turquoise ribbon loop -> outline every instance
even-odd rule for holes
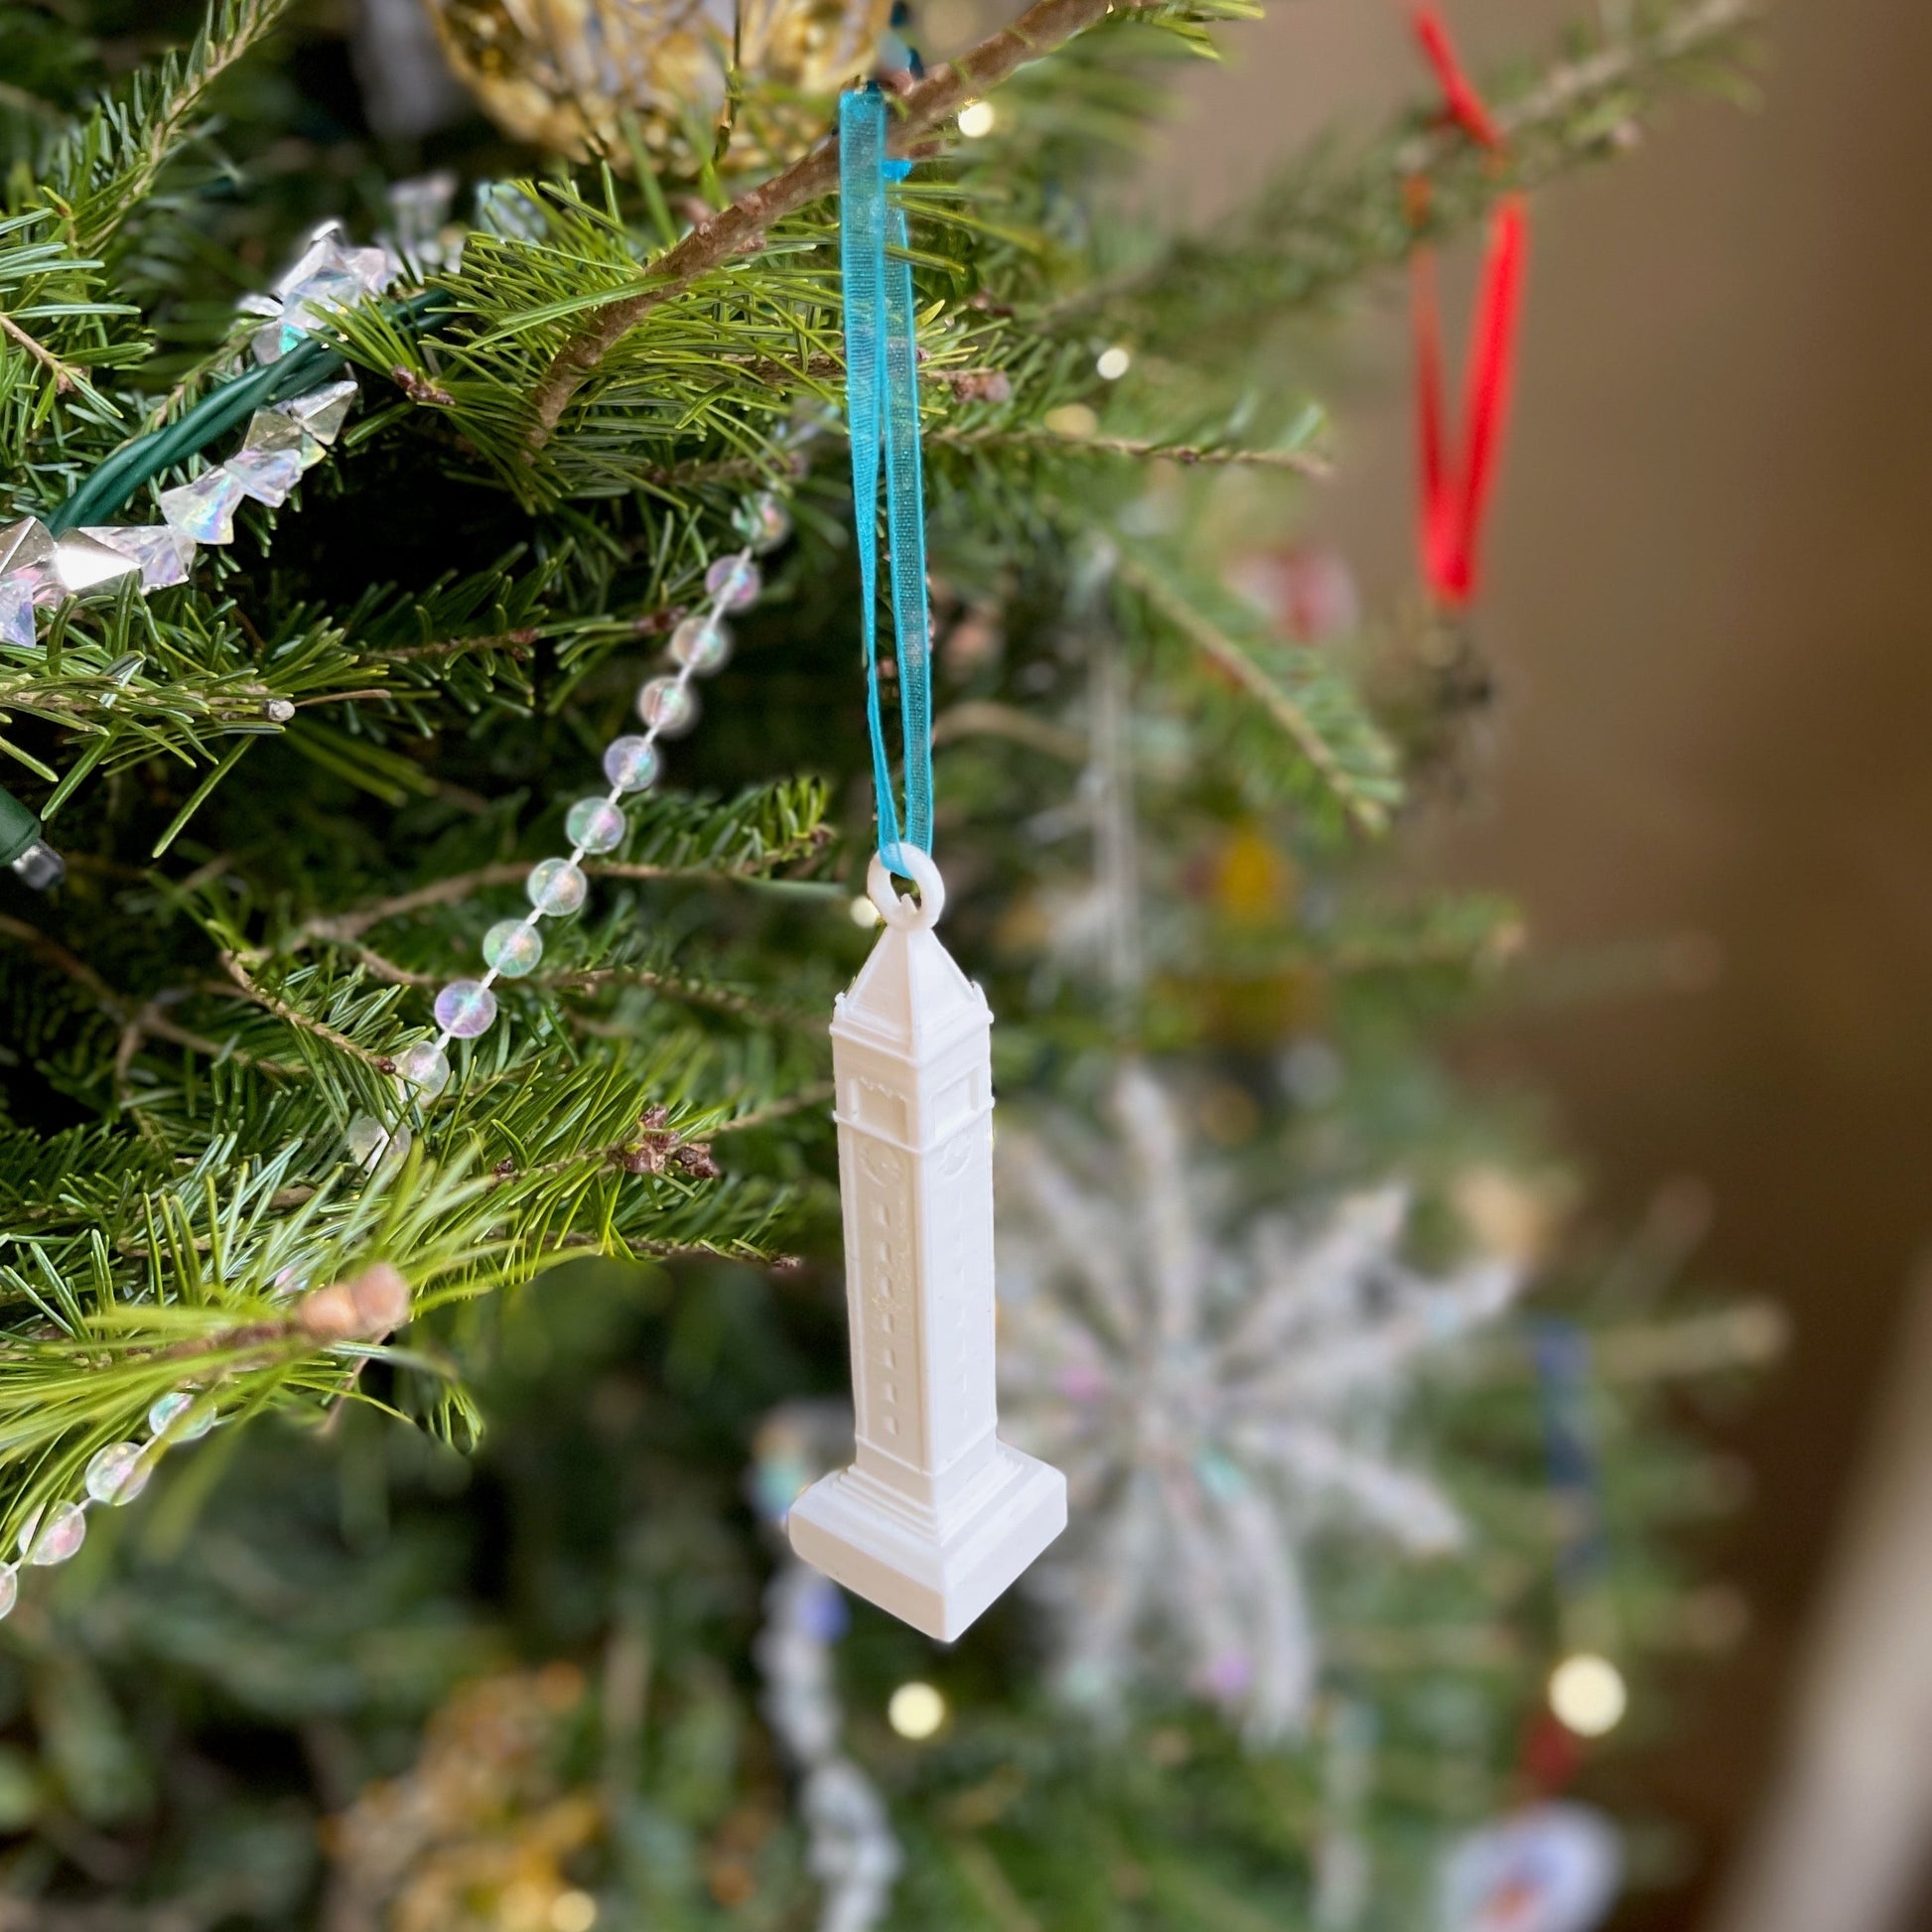
[[[887,157],[888,104],[875,87],[844,94],[840,111],[841,253],[848,419],[861,583],[862,622],[881,858],[901,877],[900,841],[930,853],[932,829],[929,648],[914,306],[904,213],[888,200],[887,183],[904,179],[911,164]],[[883,450],[887,507],[888,552],[903,749],[905,804],[901,828],[884,731],[878,652],[879,496]]]

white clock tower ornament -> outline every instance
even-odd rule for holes
[[[932,932],[945,898],[937,867],[909,843],[900,852],[921,898],[898,897],[881,859],[873,858],[868,889],[886,923],[876,948],[850,990],[837,1001],[832,1031],[856,1429],[855,1463],[813,1485],[792,1505],[787,1522],[794,1551],[842,1585],[938,1640],[955,1640],[1066,1527],[1066,1486],[1062,1473],[1002,1442],[996,1432],[990,1008]]]

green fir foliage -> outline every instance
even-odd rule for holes
[[[761,182],[755,78],[734,139],[641,143],[574,170],[464,119],[422,152],[363,133],[331,9],[217,0],[207,16],[104,0],[0,20],[0,476],[9,516],[53,513],[103,460],[247,366],[239,298],[268,284],[321,214],[378,229],[385,179],[446,161],[487,205],[460,251],[329,335],[364,396],[331,458],[175,588],[72,599],[0,653],[0,764],[69,859],[67,887],[39,898],[0,874],[0,1544],[58,1502],[172,1390],[216,1427],[58,1571],[27,1568],[0,1654],[0,1885],[46,1927],[395,1927],[423,1863],[362,1863],[341,1820],[400,1789],[480,1675],[545,1717],[499,1838],[585,1793],[594,1823],[566,1863],[618,1927],[809,1925],[816,1885],[747,1664],[772,1551],[742,1502],[749,1444],[771,1405],[844,1381],[825,1018],[868,943],[851,916],[871,826],[842,422],[836,198],[810,200],[724,263],[670,282],[659,264],[695,223]],[[1518,929],[1507,906],[1395,894],[1372,853],[1422,798],[1458,723],[1416,634],[1302,637],[1229,585],[1232,551],[1272,543],[1332,455],[1293,335],[1425,239],[1469,229],[1498,197],[1618,153],[1665,94],[1737,75],[1736,0],[1673,0],[1497,82],[1507,156],[1486,156],[1421,105],[1370,143],[1319,147],[1211,231],[1169,233],[1122,188],[1182,64],[1222,48],[1250,7],[1182,0],[1113,13],[1014,76],[983,142],[941,131],[903,191],[919,295],[950,934],[996,1004],[1003,1103],[1092,1105],[1118,1052],[1168,1055],[1256,1210],[1320,1205],[1397,1171],[1416,1179],[1419,1241],[1452,1257],[1482,1238],[1457,1176],[1548,1173],[1531,1129],[1457,1094],[1429,1058],[1427,1027],[1504,984]],[[1098,1734],[1048,1704],[1024,1602],[948,1657],[864,1609],[840,1657],[854,1754],[881,1786],[909,1859],[890,1924],[913,1929],[1308,1926],[1330,1816],[1322,1740],[1355,1701],[1379,1724],[1374,1931],[1411,1924],[1443,1836],[1504,1801],[1517,1725],[1563,1619],[1534,1383],[1517,1335],[1428,1391],[1404,1423],[1478,1529],[1469,1555],[1421,1569],[1344,1539],[1315,1587],[1335,1666],[1311,1737],[1259,1753],[1175,1689]],[[764,488],[796,518],[703,715],[544,951],[432,1106],[399,1099],[394,1066],[547,854],[679,618]],[[1600,1391],[1621,1623],[1635,1649],[1684,1648],[1681,1578],[1660,1537],[1716,1497],[1665,1430],[1659,1370]],[[1103,780],[1138,796],[1141,969],[1078,940]],[[546,436],[534,400],[599,308],[655,287],[663,298],[588,368]],[[387,1263],[408,1283],[407,1325],[332,1333],[309,1298]],[[941,1682],[957,1722],[922,1752],[880,1722],[886,1693],[914,1675]],[[1281,1073],[1313,1041],[1339,1068],[1321,1090]],[[1580,1280],[1567,1301],[1615,1331],[1621,1309]],[[147,522],[180,467],[147,482],[123,514]],[[1112,741],[1099,693],[1104,658],[1127,694]]]

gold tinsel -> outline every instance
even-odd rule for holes
[[[889,16],[892,0],[424,0],[451,65],[493,121],[512,137],[580,160],[599,155],[623,165],[629,127],[654,155],[674,152],[687,125],[709,130],[724,105],[736,24],[744,93],[757,107],[741,116],[731,158],[748,166],[785,161],[822,130],[825,115],[805,109],[810,97],[830,95],[865,67]]]

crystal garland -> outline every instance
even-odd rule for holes
[[[121,1441],[99,1448],[85,1463],[80,1501],[62,1501],[31,1511],[17,1534],[21,1563],[42,1568],[66,1562],[80,1550],[86,1535],[85,1509],[91,1504],[120,1507],[133,1502],[144,1490],[163,1451],[201,1440],[218,1420],[213,1396],[185,1386],[160,1395],[147,1410],[148,1442]],[[284,1268],[274,1281],[274,1293],[290,1310],[285,1331],[319,1341],[372,1340],[390,1332],[409,1318],[410,1289],[402,1274],[388,1263],[375,1263],[351,1278],[310,1294],[297,1268]],[[19,1594],[18,1566],[0,1561],[0,1619],[12,1610]]]
[[[566,815],[566,835],[574,842],[567,856],[546,858],[533,865],[524,885],[530,910],[490,926],[482,940],[486,970],[481,979],[460,979],[443,986],[434,999],[437,1036],[417,1042],[396,1057],[396,1076],[405,1096],[431,1103],[444,1091],[452,1074],[447,1050],[452,1039],[477,1037],[489,1030],[498,1014],[495,983],[528,975],[543,957],[542,920],[577,913],[587,898],[588,883],[581,861],[617,850],[629,830],[621,800],[648,790],[660,772],[659,739],[680,737],[698,721],[700,702],[693,680],[722,670],[731,655],[732,635],[723,619],[756,603],[763,581],[754,554],[775,548],[789,534],[790,518],[776,497],[766,492],[753,501],[746,519],[751,539],[741,551],[714,561],[703,580],[711,602],[701,615],[687,617],[673,630],[668,649],[675,671],[650,677],[637,692],[636,713],[646,729],[617,738],[606,749],[602,762],[610,790],[578,799]],[[392,1144],[392,1134],[366,1115],[350,1124],[350,1149],[362,1160],[378,1159]]]
[[[252,413],[239,451],[187,483],[159,493],[163,521],[156,525],[88,525],[57,534],[38,516],[0,527],[0,640],[30,648],[37,640],[35,611],[138,575],[142,592],[186,583],[200,545],[233,542],[235,513],[244,497],[277,508],[335,441],[359,390],[344,377]],[[705,578],[709,610],[678,624],[669,645],[676,672],[647,680],[636,701],[644,732],[616,740],[604,755],[610,793],[578,801],[566,820],[573,851],[534,866],[529,882],[530,913],[492,927],[485,940],[486,977],[446,987],[435,1001],[440,1036],[409,1049],[398,1063],[403,1089],[432,1099],[448,1080],[448,1039],[483,1034],[496,1015],[492,982],[529,972],[543,953],[538,920],[578,910],[588,891],[580,860],[616,849],[627,829],[620,798],[648,789],[659,771],[657,741],[690,730],[700,710],[692,679],[721,670],[732,649],[724,616],[755,603],[762,584],[755,553],[771,550],[790,533],[789,515],[768,492],[754,500],[744,521],[749,540],[743,549],[712,564]],[[33,1510],[17,1534],[20,1564],[44,1568],[69,1561],[83,1546],[88,1505],[128,1505],[145,1490],[161,1451],[202,1439],[217,1420],[214,1404],[203,1392],[187,1386],[159,1396],[147,1413],[148,1441],[105,1445],[85,1464],[81,1497]],[[334,221],[314,232],[299,258],[266,295],[244,299],[243,310],[264,319],[249,341],[253,359],[264,366],[288,355],[330,312],[385,292],[403,271],[389,247],[352,248]],[[0,1619],[10,1614],[19,1596],[18,1565],[0,1560]],[[390,1134],[361,1116],[349,1129],[352,1153],[360,1130],[369,1129],[371,1160],[391,1144]],[[293,714],[286,701],[270,700],[265,709],[279,723]],[[277,1292],[293,1295],[305,1285],[285,1269]]]
[[[234,540],[234,515],[245,497],[279,508],[304,474],[324,459],[358,392],[353,378],[340,378],[298,397],[254,411],[237,454],[158,496],[164,522],[154,525],[89,525],[56,535],[42,519],[31,515],[0,528],[0,639],[28,648],[36,642],[36,610],[137,575],[143,592],[186,582],[200,545],[224,545]],[[246,298],[243,309],[267,319],[250,340],[254,358],[263,365],[280,359],[301,343],[328,313],[384,292],[402,271],[400,261],[385,247],[354,248],[344,244],[339,223],[320,228],[269,295]]]
[[[86,1532],[85,1510],[90,1503],[124,1507],[143,1493],[162,1450],[195,1442],[207,1433],[215,1418],[212,1404],[184,1389],[167,1393],[153,1403],[147,1414],[148,1443],[124,1441],[101,1448],[87,1462],[83,1477],[83,1496],[79,1502],[62,1501],[31,1513],[20,1527],[17,1546],[21,1565],[45,1568],[69,1561],[82,1547]],[[0,1619],[12,1611],[19,1593],[18,1565],[0,1560]]]
[[[485,1033],[497,1015],[493,982],[527,974],[543,956],[539,920],[576,912],[588,894],[581,860],[616,850],[628,830],[621,799],[647,790],[659,774],[658,741],[691,730],[701,710],[693,680],[724,668],[733,644],[724,617],[752,606],[762,588],[756,557],[786,540],[790,515],[773,494],[756,497],[739,520],[749,541],[706,571],[707,610],[678,623],[668,645],[675,671],[646,680],[636,698],[643,732],[615,739],[603,758],[609,792],[579,800],[566,816],[569,856],[539,861],[527,880],[528,913],[493,925],[483,939],[486,975],[444,987],[433,1005],[440,1034],[399,1055],[396,1076],[404,1097],[432,1101],[449,1081],[448,1042]],[[89,525],[59,533],[33,515],[0,528],[0,639],[29,648],[37,641],[36,610],[139,574],[142,592],[186,583],[200,545],[232,542],[235,512],[245,497],[279,508],[304,474],[325,459],[359,391],[353,379],[344,378],[253,413],[236,455],[159,496],[164,521],[157,525]],[[202,1392],[186,1386],[160,1396],[147,1411],[148,1442],[120,1441],[95,1451],[82,1474],[83,1495],[32,1511],[18,1533],[20,1561],[35,1568],[64,1564],[83,1546],[88,1505],[124,1506],[143,1493],[162,1450],[201,1439],[216,1422],[215,1404]],[[333,221],[318,230],[268,295],[244,299],[243,310],[263,319],[249,341],[255,362],[268,365],[291,353],[329,313],[385,292],[404,270],[390,247],[349,248]],[[359,1115],[348,1130],[350,1155],[368,1165],[407,1146],[407,1133]],[[11,1613],[19,1595],[18,1566],[0,1560],[0,1619]],[[286,1297],[307,1285],[286,1269],[276,1287]],[[279,723],[294,713],[285,700],[269,700],[265,710]]]
[[[163,522],[157,525],[91,525],[56,534],[34,515],[0,528],[0,639],[28,648],[37,641],[35,610],[138,575],[143,592],[186,582],[200,545],[232,542],[234,514],[245,497],[279,508],[304,474],[324,459],[358,392],[354,380],[344,378],[252,414],[239,452],[185,484],[159,493]],[[67,1562],[83,1546],[88,1505],[124,1506],[143,1493],[162,1450],[200,1440],[215,1422],[214,1404],[190,1387],[162,1394],[147,1410],[148,1442],[121,1441],[99,1449],[85,1465],[80,1501],[62,1501],[30,1513],[18,1532],[18,1555],[25,1566],[46,1567]],[[301,255],[266,296],[248,298],[242,307],[266,320],[250,341],[257,362],[274,362],[298,345],[327,312],[381,293],[397,278],[401,266],[389,249],[346,247],[339,223],[315,231]],[[12,1611],[19,1593],[18,1566],[0,1561],[0,1618]],[[270,700],[269,716],[285,721],[293,707]]]

